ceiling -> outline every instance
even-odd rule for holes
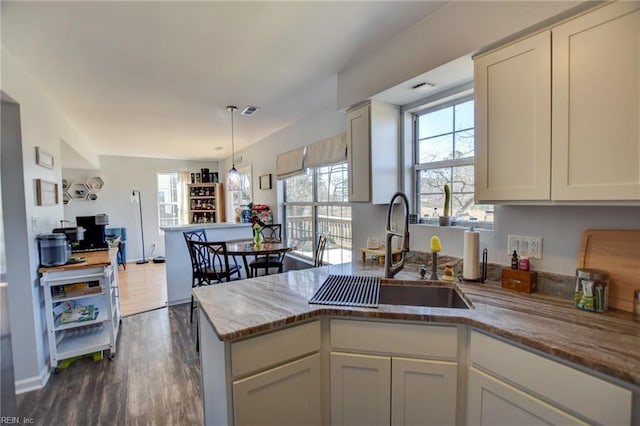
[[[225,105],[236,104],[241,110],[247,105],[261,107],[252,117],[235,115],[236,150],[249,146],[303,118],[337,105],[337,73],[365,57],[383,43],[447,3],[419,1],[291,2],[223,2],[219,1],[127,2],[59,2],[1,1],[1,43],[53,99],[86,141],[98,154],[199,160],[220,159],[231,156],[231,121]],[[399,100],[392,92],[386,99]],[[72,156],[66,147],[62,157]]]

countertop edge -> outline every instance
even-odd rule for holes
[[[588,351],[581,349],[590,342],[578,339],[569,343],[563,343],[562,339],[554,340],[553,336],[542,336],[520,328],[521,324],[533,321],[540,321],[543,327],[552,327],[556,324],[561,324],[561,319],[550,317],[540,317],[534,312],[521,311],[507,305],[500,297],[511,298],[521,298],[525,301],[533,296],[496,289],[486,294],[487,288],[479,286],[469,287],[462,289],[471,299],[476,307],[468,310],[457,310],[442,308],[433,308],[425,312],[416,312],[411,309],[381,305],[381,310],[362,308],[302,304],[293,310],[279,309],[276,315],[257,319],[245,325],[236,324],[230,328],[221,317],[212,318],[205,305],[203,312],[216,333],[219,340],[228,342],[249,337],[324,316],[361,319],[384,320],[467,325],[492,334],[515,344],[519,344],[531,350],[547,354],[579,367],[584,367],[622,381],[631,386],[640,386],[640,371],[635,371],[635,361],[629,361],[629,334],[633,340],[637,334],[634,321],[621,321],[598,315],[605,323],[616,322],[626,330],[626,343],[620,343],[620,347],[614,347],[612,353],[590,355]],[[262,277],[266,281],[261,282],[257,279],[245,281],[248,285],[272,286],[271,290],[284,282],[300,280],[301,275],[290,272],[282,275],[294,274],[282,279],[276,275],[269,278]],[[515,318],[519,321],[515,327],[507,322],[503,327],[491,319],[477,318],[488,313]],[[571,306],[565,301],[551,301],[549,309],[562,312]],[[203,290],[202,296],[206,299],[210,289],[203,288],[194,290],[195,297],[201,302],[199,293]],[[286,306],[288,293],[276,295],[283,298],[281,306]],[[571,333],[576,324],[566,323],[567,333]],[[487,304],[483,299],[496,296],[495,303]],[[243,292],[234,290],[233,297],[243,297]],[[220,325],[223,330],[216,326],[216,321],[222,321]],[[305,278],[317,275],[308,273]],[[621,360],[617,364],[611,360]],[[540,332],[540,323],[536,330]],[[631,350],[636,346],[633,342]],[[604,324],[600,328],[608,326]]]

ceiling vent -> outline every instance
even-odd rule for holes
[[[254,114],[258,111],[259,107],[247,105],[241,112],[240,115],[250,116]]]
[[[412,90],[418,93],[425,93],[431,90],[435,87],[435,84],[427,82],[421,82],[416,84],[411,87]]]

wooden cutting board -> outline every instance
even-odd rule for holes
[[[578,268],[600,269],[608,272],[610,277],[609,286],[609,307],[631,312],[633,308],[633,294],[635,289],[640,289],[640,230],[586,230],[583,234],[582,242],[578,260]]]

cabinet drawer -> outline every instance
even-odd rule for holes
[[[231,344],[232,374],[235,377],[262,370],[266,368],[292,360],[319,350],[321,342],[320,321],[315,321],[309,323],[277,331]]]
[[[331,323],[331,345],[333,350],[337,349],[396,354],[442,359],[457,359],[458,327],[451,326],[422,325],[333,319]]]
[[[470,356],[471,364],[550,402],[579,415],[587,417],[589,421],[601,424],[631,424],[631,414],[632,393],[628,390],[572,368],[478,332],[472,330]]]

